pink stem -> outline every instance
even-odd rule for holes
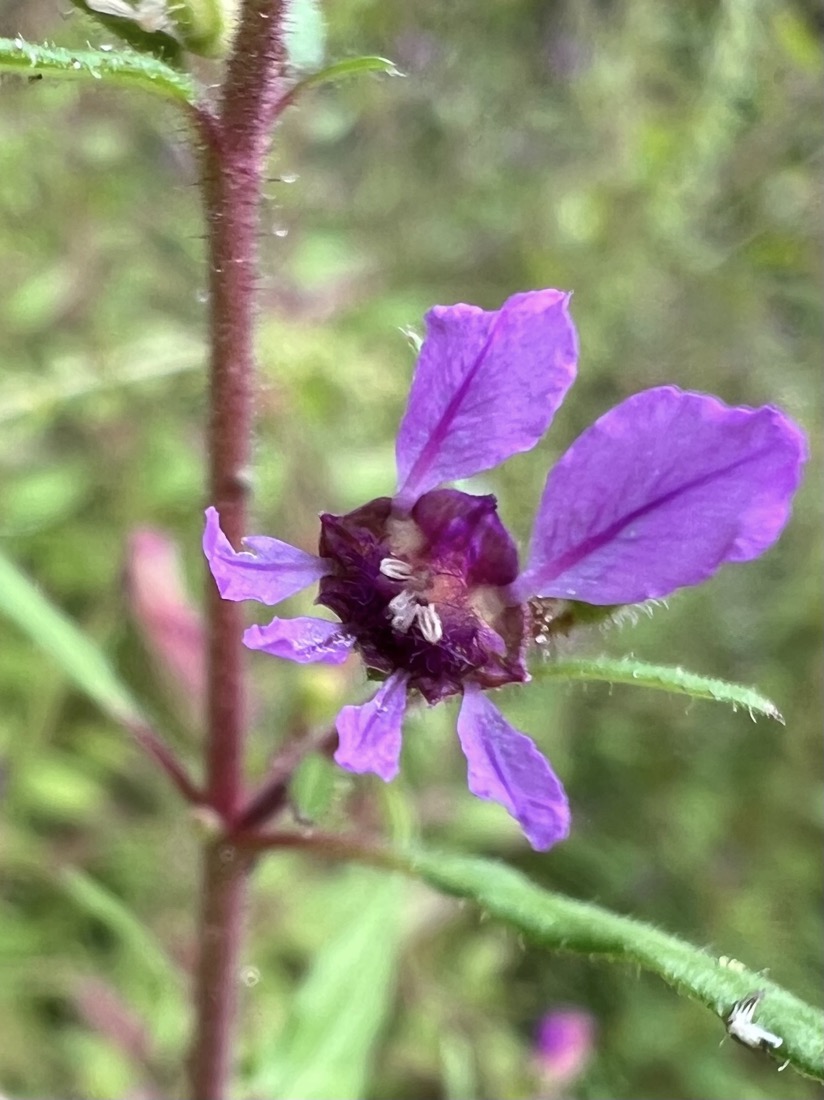
[[[284,56],[281,38],[280,0],[243,0],[233,51],[227,65],[217,120],[204,109],[195,112],[203,142],[202,173],[209,246],[211,377],[208,447],[210,458],[209,501],[218,508],[224,532],[237,545],[246,528],[247,469],[250,457],[255,369],[254,342],[261,191],[274,107],[277,102]],[[190,1085],[192,1100],[225,1100],[232,1078],[234,1029],[249,861],[230,844],[216,837],[204,849],[198,965],[196,979],[196,1023],[190,1059]],[[236,604],[221,600],[211,579],[208,585],[208,629],[209,637],[206,762],[206,801],[229,829],[240,808],[244,793],[243,765],[246,725],[241,609]]]

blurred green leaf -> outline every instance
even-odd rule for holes
[[[70,824],[76,829],[81,822],[90,822],[98,816],[104,801],[104,790],[96,780],[82,770],[82,763],[72,758],[52,755],[38,760],[36,766],[22,769],[18,783],[19,791],[29,809],[48,820]]]
[[[297,70],[313,70],[323,64],[326,39],[325,22],[321,6],[318,0],[287,0],[283,16],[284,24],[284,41],[290,65]]]
[[[300,819],[310,822],[318,821],[329,807],[339,772],[329,759],[323,756],[315,754],[305,758],[298,767],[289,785],[289,791]]]
[[[27,77],[47,76],[63,80],[88,79],[141,88],[189,105],[196,102],[196,88],[193,79],[157,58],[132,51],[70,50],[62,47],[31,44],[19,37],[14,39],[0,38],[0,72],[15,73]]]
[[[389,865],[412,873],[439,891],[475,901],[483,910],[549,950],[581,953],[636,965],[656,974],[677,991],[700,1002],[725,1019],[735,1002],[759,989],[765,991],[756,1022],[782,1038],[782,1046],[771,1055],[779,1061],[787,1060],[800,1073],[824,1081],[824,1014],[767,979],[763,972],[756,973],[687,943],[648,924],[538,887],[521,873],[494,861],[417,850],[388,857]]]
[[[559,679],[581,681],[598,681],[644,687],[729,704],[735,710],[739,707],[745,708],[752,717],[758,713],[783,723],[782,715],[773,703],[753,688],[690,672],[676,666],[665,666],[650,664],[632,657],[615,658],[599,657],[591,659],[569,658],[548,661],[533,670],[536,679]]]
[[[0,388],[0,424],[33,414],[47,413],[67,402],[129,386],[141,385],[202,369],[202,347],[199,341],[186,339],[184,334],[174,331],[151,333],[116,353],[116,366],[105,371],[92,369],[86,356],[72,355],[54,359],[51,376],[41,379],[28,377]]]
[[[291,1014],[282,1039],[274,1046],[250,1089],[251,1093],[284,1100],[357,1100],[365,1094],[375,1045],[389,1010],[394,991],[394,978],[401,937],[400,919],[403,907],[404,885],[400,876],[383,877],[360,870],[351,882],[346,905],[341,914],[338,932],[314,958],[311,967],[293,1002]]]
[[[103,653],[88,637],[43,595],[33,583],[14,563],[0,553],[0,611],[19,627],[41,649],[50,654],[67,677],[117,722],[129,725],[146,722],[141,709],[114,672]]]
[[[480,1095],[477,1078],[476,1055],[472,1045],[466,1037],[453,1030],[447,1030],[441,1034],[439,1045],[441,1067],[445,1096],[445,1100],[476,1100]]]
[[[133,912],[114,894],[85,872],[73,867],[64,867],[56,879],[75,904],[99,921],[140,959],[141,966],[152,971],[155,977],[165,990],[185,989],[184,977],[149,930]]]

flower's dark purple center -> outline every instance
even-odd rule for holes
[[[385,675],[401,670],[408,674],[410,686],[420,691],[430,703],[459,692],[464,681],[471,680],[486,688],[526,680],[524,653],[526,635],[525,608],[505,604],[502,590],[516,578],[518,567],[516,546],[498,518],[495,498],[442,489],[424,494],[408,514],[397,514],[389,497],[379,498],[344,516],[322,515],[319,553],[331,564],[330,573],[321,579],[318,602],[334,611],[354,637],[367,667]]]

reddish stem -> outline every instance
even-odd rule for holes
[[[211,376],[208,448],[210,459],[209,500],[218,508],[224,533],[237,545],[246,527],[247,468],[250,456],[255,372],[254,344],[260,203],[269,134],[284,58],[281,36],[280,0],[244,0],[232,53],[228,61],[217,120],[201,109],[196,115],[203,141],[202,170],[209,253]],[[225,1100],[232,1073],[232,1052],[248,861],[219,838],[204,849],[198,967],[196,982],[196,1023],[190,1062],[192,1100]],[[235,604],[221,600],[211,579],[208,584],[208,627],[209,637],[206,762],[206,800],[229,828],[240,808],[244,789],[243,764],[246,730],[241,609]]]
[[[124,724],[142,750],[156,762],[166,773],[183,797],[189,802],[196,805],[204,802],[204,794],[191,779],[184,765],[153,729],[144,723],[124,717]]]
[[[235,829],[243,831],[259,826],[278,814],[287,804],[289,783],[298,767],[305,757],[314,752],[331,756],[338,742],[338,733],[334,728],[315,740],[308,737],[296,738],[289,742],[278,752],[265,779],[258,790],[249,799],[235,820]]]
[[[381,841],[366,839],[361,836],[329,833],[313,829],[304,833],[284,830],[237,831],[231,838],[234,846],[248,858],[269,851],[287,849],[308,851],[318,857],[338,860],[353,860],[364,864],[392,870],[408,870],[408,865],[402,853],[384,847]]]

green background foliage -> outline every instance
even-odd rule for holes
[[[819,437],[820,301],[820,15],[800,0],[657,3],[647,0],[340,2],[330,9],[329,58],[377,54],[394,59],[406,78],[375,77],[311,90],[280,126],[265,205],[253,528],[313,549],[319,510],[345,510],[392,489],[392,443],[414,357],[405,335],[432,303],[465,300],[493,308],[514,291],[548,284],[572,289],[582,350],[580,378],[544,443],[473,483],[498,494],[503,518],[524,542],[547,467],[593,418],[635,390],[669,381],[747,404],[778,403]],[[301,775],[301,802],[326,830],[348,827],[503,857],[541,884],[646,920],[747,964],[809,1000],[820,994],[820,455],[815,457],[788,533],[763,560],[732,569],[622,629],[575,638],[563,655],[627,654],[757,685],[783,710],[786,725],[627,686],[569,685],[538,676],[531,690],[500,693],[506,714],[534,736],[566,783],[576,817],[572,838],[547,855],[532,854],[505,813],[467,795],[450,704],[409,719],[402,777],[390,787],[320,766]],[[5,78],[0,85],[0,551],[96,641],[128,691],[194,762],[199,731],[140,640],[123,580],[127,540],[137,527],[162,527],[180,541],[194,599],[202,589],[205,268],[196,174],[182,114],[136,91]],[[649,976],[545,952],[425,887],[287,854],[260,864],[243,972],[242,1096],[513,1100],[537,1095],[529,1041],[536,1018],[559,1003],[583,1006],[598,1019],[596,1056],[575,1094],[593,1100],[812,1100],[815,1086],[728,1042],[718,1019]],[[127,737],[30,638],[0,618],[0,753],[4,791],[0,844],[0,1091],[14,1097],[179,1095],[196,870],[196,827]],[[299,669],[256,655],[250,660],[256,695],[252,764],[260,772],[283,737],[327,726],[342,703],[369,692],[359,669]],[[65,22],[51,1],[0,2],[0,34],[80,47],[112,41],[77,14]]]

